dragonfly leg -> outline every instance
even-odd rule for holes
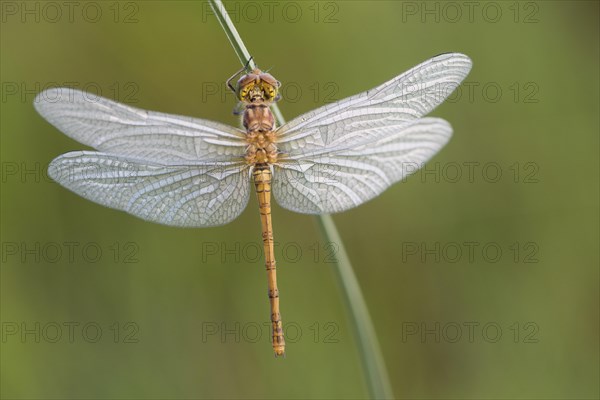
[[[231,83],[231,81],[241,74],[243,72],[248,69],[248,67],[253,58],[253,56],[251,56],[245,65],[238,71],[227,80],[226,83],[228,87],[233,93],[237,95],[237,92],[235,88]]]

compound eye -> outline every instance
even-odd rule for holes
[[[267,98],[270,99],[274,98],[277,94],[277,90],[276,87],[265,81],[262,81],[261,87]]]
[[[252,82],[250,82],[250,83],[240,87],[241,90],[239,92],[239,99],[242,100],[246,100],[249,94],[253,89],[255,86],[256,85]]]

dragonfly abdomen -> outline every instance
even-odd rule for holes
[[[273,231],[271,217],[271,182],[272,178],[271,171],[268,165],[261,164],[256,166],[253,172],[253,176],[259,205],[261,221],[263,244],[268,283],[268,295],[270,303],[271,312],[272,336],[272,343],[274,351],[277,356],[285,354],[285,343],[279,304],[279,291],[277,285],[276,268],[276,264],[274,252],[274,244]]]

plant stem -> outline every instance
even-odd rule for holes
[[[346,306],[359,347],[360,356],[362,360],[371,399],[394,399],[388,374],[371,317],[359,284],[340,236],[331,216],[325,214],[314,216],[322,235],[328,243],[333,243],[337,245],[336,254],[335,273],[342,291]]]
[[[249,69],[254,69],[255,65],[254,61],[250,59],[251,57],[228,14],[222,1],[218,0],[209,0],[211,6],[214,12],[216,17],[230,42],[236,54],[240,60],[243,66],[248,65]]]
[[[330,215],[316,215],[315,219],[323,237],[329,243],[337,244],[336,261],[334,265],[335,275],[342,291],[344,301],[357,341],[370,396],[373,399],[393,399],[393,394],[388,375],[372,321],[368,309],[341,238]],[[215,14],[233,47],[242,65],[251,69],[255,68],[255,64],[231,20],[221,0],[209,0]],[[286,123],[276,103],[272,104],[271,108],[280,126]]]

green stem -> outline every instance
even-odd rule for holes
[[[374,399],[393,399],[393,394],[389,378],[372,321],[359,284],[340,236],[330,215],[316,215],[316,221],[322,235],[328,243],[334,243],[338,246],[336,255],[335,274],[343,293],[343,297],[351,322],[352,327],[358,342],[359,351],[367,381],[370,397]],[[215,14],[233,47],[242,65],[246,66],[250,69],[256,68],[254,62],[250,61],[250,55],[230,18],[221,0],[209,0]],[[271,108],[280,126],[286,123],[276,103],[273,104]]]
[[[253,60],[249,60],[251,56],[244,44],[228,14],[222,1],[218,0],[209,0],[211,6],[214,12],[216,17],[230,42],[236,54],[240,60],[243,66],[249,65],[248,66],[250,70],[255,68],[255,64]]]
[[[360,356],[362,360],[371,399],[394,399],[389,377],[372,320],[358,281],[351,265],[349,258],[331,215],[324,214],[315,216],[318,225],[325,240],[329,243],[337,244],[336,254],[335,273],[342,291],[347,310],[351,316],[350,320],[358,342]]]

